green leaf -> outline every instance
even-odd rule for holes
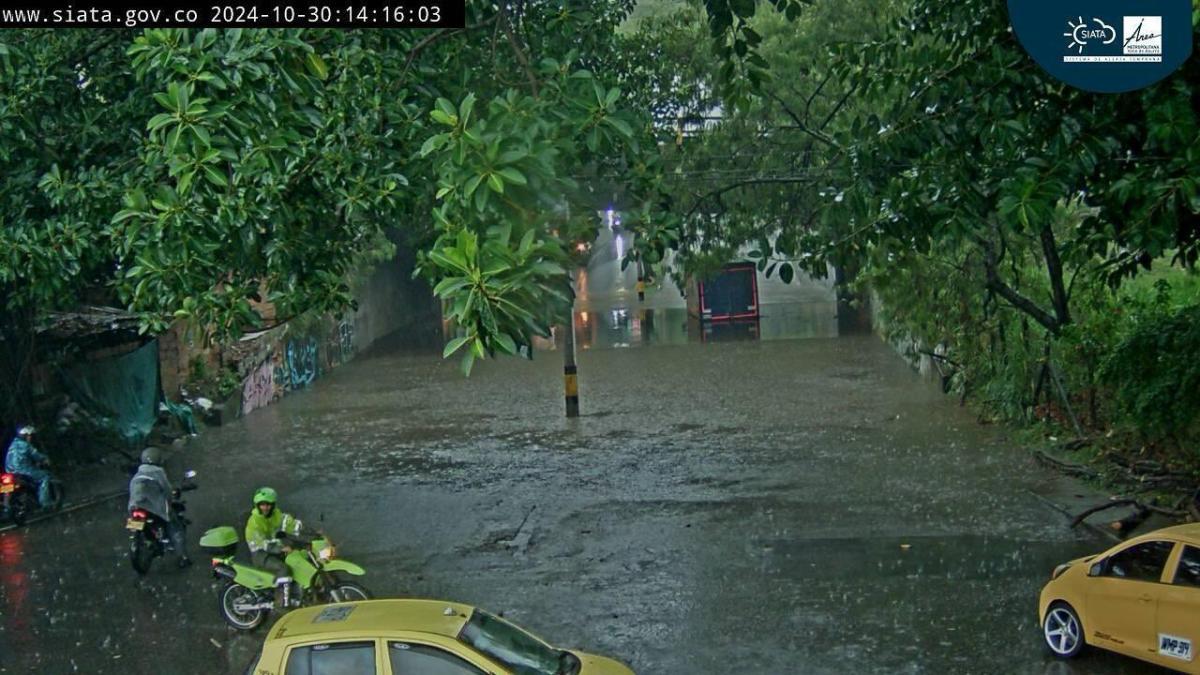
[[[496,346],[500,348],[500,350],[507,354],[514,355],[517,353],[517,348],[513,339],[506,333],[501,332],[493,336]]]
[[[463,345],[472,340],[475,336],[468,335],[455,338],[448,342],[444,348],[443,353],[443,359],[448,357],[460,349]]]
[[[527,181],[524,175],[519,170],[509,167],[497,169],[497,173],[503,177],[506,182],[518,185],[526,185]]]
[[[160,113],[152,117],[149,121],[146,127],[148,131],[153,131],[173,122],[177,119],[175,115],[164,113]]]
[[[309,52],[305,61],[305,65],[308,72],[318,79],[322,81],[326,80],[328,75],[328,70],[327,66],[320,56],[314,52]]]
[[[462,289],[470,285],[471,281],[463,277],[447,277],[438,283],[433,290],[434,295],[440,298],[445,298]]]
[[[494,191],[501,194],[504,192],[504,184],[497,173],[488,173],[488,186]]]
[[[228,186],[228,182],[224,174],[211,165],[205,165],[204,168],[205,176],[209,182],[219,187],[224,187]]]
[[[468,198],[472,196],[484,178],[482,175],[471,176],[466,183],[464,191],[464,195]]]

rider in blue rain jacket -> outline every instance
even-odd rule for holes
[[[16,474],[36,484],[38,488],[38,501],[43,508],[47,508],[50,504],[50,489],[51,475],[45,467],[50,463],[48,457],[36,449],[32,444],[32,437],[35,431],[34,426],[24,425],[18,429],[17,435],[8,447],[5,460],[5,472]]]

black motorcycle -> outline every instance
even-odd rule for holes
[[[176,550],[171,540],[167,521],[141,508],[132,509],[126,522],[126,529],[130,531],[130,542],[129,547],[131,564],[136,573],[141,576],[148,573],[154,560]],[[186,527],[191,521],[181,514],[186,510],[186,505],[182,498],[182,492],[193,490],[199,487],[192,481],[197,472],[188,470],[185,474],[184,480],[179,488],[172,490],[171,509],[178,519],[181,527],[186,531]]]
[[[24,525],[28,517],[40,508],[37,495],[38,489],[37,483],[20,474],[4,472],[0,474],[0,514],[18,527]],[[49,491],[50,501],[45,510],[56,510],[62,506],[63,492],[62,485],[57,479],[51,478]]]

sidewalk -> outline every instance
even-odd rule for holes
[[[1059,473],[1048,467],[1043,467],[1045,475],[1039,487],[1029,491],[1035,498],[1062,514],[1067,525],[1083,512],[1117,498],[1114,493],[1104,492],[1080,479]],[[1111,527],[1112,523],[1134,514],[1136,510],[1129,505],[1110,508],[1090,515],[1079,525],[1111,542],[1116,543],[1175,523],[1164,516],[1153,514],[1130,532],[1121,533]]]

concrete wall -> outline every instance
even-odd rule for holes
[[[425,282],[411,278],[414,258],[406,247],[399,247],[399,254],[392,260],[379,264],[355,290],[357,309],[340,320],[331,316],[298,318],[267,331],[247,335],[235,343],[216,347],[207,347],[188,335],[184,324],[177,324],[160,336],[159,356],[163,393],[175,401],[192,376],[192,363],[203,360],[209,373],[234,372],[241,384],[226,400],[217,402],[221,421],[243,415],[278,400],[289,393],[309,386],[322,375],[393,336],[440,336],[440,307]],[[269,319],[274,314],[272,307],[262,307],[259,312]]]

